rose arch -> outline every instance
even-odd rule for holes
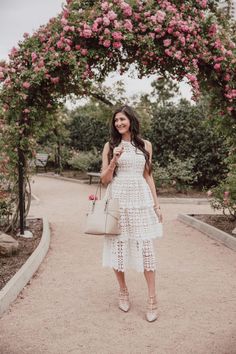
[[[183,1],[153,0],[112,0],[68,0],[60,15],[51,19],[47,25],[41,27],[31,36],[25,33],[24,38],[17,48],[12,48],[9,62],[0,62],[0,78],[1,82],[0,103],[4,112],[2,128],[4,135],[9,137],[9,148],[17,153],[23,169],[25,165],[25,156],[31,154],[34,148],[34,141],[41,126],[46,123],[48,115],[56,109],[61,98],[69,94],[88,95],[94,81],[103,81],[108,73],[115,70],[123,72],[129,68],[130,64],[134,64],[140,77],[155,73],[164,75],[168,72],[170,76],[179,80],[186,78],[192,87],[196,100],[202,89],[209,90],[217,118],[235,129],[236,115],[236,53],[234,37],[230,33],[230,27],[227,32],[212,9],[218,1],[196,0]],[[11,153],[12,160],[17,161],[16,156]]]

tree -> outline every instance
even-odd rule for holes
[[[159,78],[151,83],[151,85],[153,89],[151,93],[151,94],[152,101],[155,101],[155,105],[158,106],[164,107],[165,105],[169,104],[171,100],[179,94],[179,88],[178,83],[174,81],[167,77],[159,77]]]

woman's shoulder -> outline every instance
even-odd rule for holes
[[[110,145],[109,141],[105,143],[103,151],[104,150],[105,151],[109,151],[110,147]]]

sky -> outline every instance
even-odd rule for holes
[[[26,31],[31,34],[41,25],[46,24],[50,18],[55,16],[61,12],[63,3],[63,0],[0,0],[0,60],[5,60],[8,58],[8,54],[13,46],[17,46],[18,41],[23,39],[23,35]],[[154,75],[148,78],[139,79],[131,78],[130,79],[129,74],[125,74],[121,77],[118,73],[115,72],[110,74],[105,82],[106,85],[111,86],[117,81],[121,79],[124,80],[125,88],[128,96],[130,97],[134,94],[145,93],[150,93],[151,89],[150,83],[155,79]],[[191,96],[190,86],[185,83],[181,83],[180,86],[181,96],[190,100]]]

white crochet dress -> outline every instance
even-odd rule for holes
[[[143,152],[138,149],[129,142],[122,140],[121,143],[124,147],[124,150],[118,161],[118,166],[116,175],[108,186],[105,197],[118,198],[120,207],[120,222],[121,234],[118,236],[104,236],[103,259],[103,266],[111,267],[120,271],[125,271],[129,267],[141,272],[145,270],[156,270],[156,261],[153,243],[153,239],[162,237],[162,225],[159,221],[154,209],[154,203],[150,188],[143,175],[145,164],[145,158]]]

